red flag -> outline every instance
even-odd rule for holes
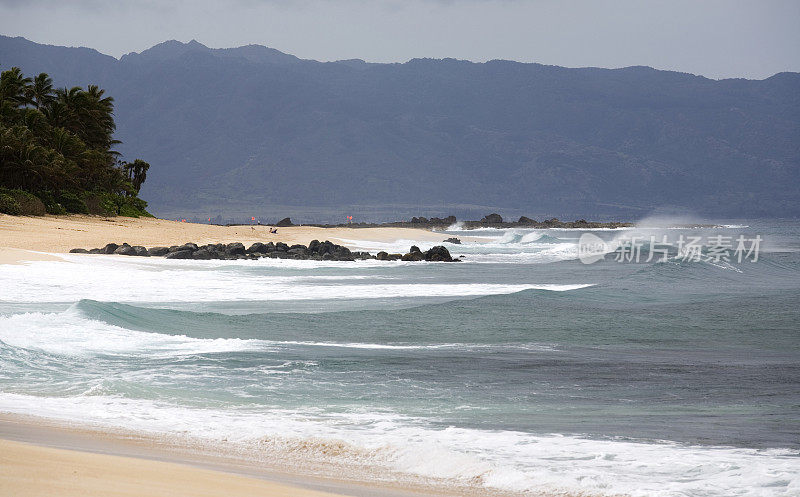
[[[256,218],[255,217],[251,217],[251,220],[254,221],[255,221]]]

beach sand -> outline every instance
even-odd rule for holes
[[[198,244],[242,242],[247,245],[257,242],[283,242],[289,244],[306,244],[315,239],[346,245],[348,240],[368,241],[389,243],[403,239],[439,243],[451,235],[422,229],[385,227],[375,228],[326,228],[299,226],[278,228],[278,234],[270,234],[268,226],[223,226],[187,223],[151,218],[104,217],[84,215],[31,217],[27,216],[12,216],[0,214],[0,247],[51,253],[64,253],[74,248],[98,248],[110,243],[140,245],[147,247],[180,245],[190,241]],[[18,252],[16,259],[9,253],[5,256],[9,261],[20,260]]]
[[[294,487],[243,476],[167,462],[51,448],[0,439],[0,495],[11,497],[59,496],[64,497],[148,496],[152,497],[251,496],[321,497],[331,497],[333,494]]]
[[[303,497],[456,497],[513,497],[506,493],[455,486],[447,490],[408,482],[387,481],[368,483],[290,473],[241,456],[220,451],[209,445],[197,446],[171,442],[160,437],[88,426],[77,426],[39,417],[0,413],[0,497],[56,496],[63,497],[121,496],[187,496],[253,497],[260,496]]]

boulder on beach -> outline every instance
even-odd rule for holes
[[[267,246],[263,243],[259,242],[255,242],[245,251],[248,253],[266,253],[267,251]]]
[[[237,242],[227,244],[225,251],[226,255],[232,256],[245,255],[246,251],[245,247],[241,242]]]
[[[188,251],[192,252],[197,250],[198,246],[196,244],[192,243],[185,243],[184,245],[178,246],[171,246],[168,250],[169,253],[180,251]]]
[[[419,251],[412,251],[402,256],[401,260],[403,261],[407,261],[416,262],[425,260],[425,256]]]
[[[498,214],[497,213],[494,213],[487,215],[483,218],[482,218],[480,222],[482,223],[491,224],[498,224],[503,222],[503,218]]]
[[[451,237],[444,240],[443,242],[448,243],[456,244],[460,244],[462,243],[460,239],[455,237]]]
[[[69,251],[69,253],[89,253],[89,251],[85,249],[81,248],[74,248]]]
[[[521,216],[518,221],[519,224],[536,224],[536,221],[532,219],[525,216]]]
[[[137,254],[136,253],[135,249],[126,243],[116,249],[113,253],[116,255],[134,256]]]
[[[114,243],[108,243],[102,250],[101,248],[101,253],[106,254],[113,254],[119,247],[120,246]]]
[[[165,257],[167,259],[191,259],[192,257],[193,251],[189,250],[179,250],[168,253]]]
[[[191,258],[198,260],[208,260],[213,258],[217,254],[212,254],[208,249],[202,248],[196,251],[191,253]]]
[[[443,246],[435,246],[430,249],[424,253],[424,257],[426,261],[435,262],[452,262],[453,260],[447,248]]]
[[[169,248],[160,246],[158,247],[153,247],[149,249],[148,250],[148,254],[151,256],[164,256],[169,252]]]
[[[144,257],[148,257],[149,253],[146,247],[142,246],[134,246],[132,247],[135,253],[134,255],[137,256]]]
[[[286,217],[275,224],[276,227],[288,227],[293,226],[293,224],[290,218]]]

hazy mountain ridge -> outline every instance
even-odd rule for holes
[[[433,215],[489,207],[534,215],[635,216],[665,205],[686,206],[702,214],[800,216],[800,73],[782,73],[764,80],[711,80],[693,75],[636,67],[612,70],[592,68],[575,69],[504,61],[481,63],[453,60],[414,59],[404,64],[374,64],[361,61],[320,62],[299,59],[272,49],[253,45],[231,49],[210,49],[199,43],[167,42],[118,60],[91,50],[40,45],[17,38],[0,37],[0,66],[18,65],[28,74],[48,69],[58,85],[98,82],[116,99],[120,150],[147,158],[153,165],[142,193],[156,214],[189,213],[205,214],[249,212],[272,215],[271,206],[310,208],[309,217],[326,222],[325,212],[353,206],[405,205],[397,211]],[[381,217],[380,209],[364,207],[361,214]]]

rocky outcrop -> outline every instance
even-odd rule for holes
[[[448,249],[443,246],[435,246],[430,249],[424,253],[424,260],[431,262],[453,262],[454,260],[448,250]]]
[[[126,243],[124,243],[124,244],[116,249],[113,253],[117,255],[120,255],[133,256],[137,255],[135,250],[134,250],[132,246],[131,246]]]
[[[407,254],[392,254],[382,251],[374,256],[367,252],[353,251],[344,246],[327,241],[312,240],[308,246],[297,244],[290,246],[283,242],[253,243],[247,250],[242,243],[237,242],[226,244],[209,244],[200,246],[190,243],[168,247],[155,247],[148,249],[142,246],[132,246],[127,243],[121,245],[109,244],[103,248],[89,249],[77,248],[70,251],[72,253],[109,254],[144,257],[153,256],[162,256],[168,259],[221,260],[271,258],[307,260],[344,261],[366,260],[397,261],[457,262],[444,246],[436,246],[424,252],[418,246],[412,246]]]
[[[492,213],[487,215],[480,220],[481,223],[488,224],[498,224],[503,223],[503,219],[500,215],[496,213]]]
[[[191,259],[193,252],[190,250],[177,250],[169,253],[164,258],[171,259]]]
[[[119,245],[112,243],[108,243],[104,248],[100,249],[102,251],[99,253],[108,254],[113,254],[115,250],[119,249]]]
[[[293,224],[290,218],[286,217],[275,224],[276,227],[288,227],[293,226]]]
[[[445,243],[457,244],[461,244],[462,243],[460,239],[455,237],[450,237],[452,238],[448,238],[443,241]]]

